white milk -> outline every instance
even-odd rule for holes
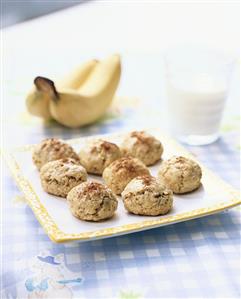
[[[227,89],[226,82],[220,78],[214,78],[210,75],[202,74],[190,77],[190,73],[185,77],[185,73],[180,76],[174,76],[170,79],[167,80],[167,92],[171,125],[173,132],[179,135],[210,135],[218,133],[225,101],[227,93]]]

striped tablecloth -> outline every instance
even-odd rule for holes
[[[126,298],[130,299],[151,298],[240,298],[240,208],[235,208],[226,212],[186,222],[119,237],[83,243],[61,244],[55,244],[50,241],[35,218],[6,168],[4,172],[3,229],[3,273],[2,298]],[[200,147],[189,147],[189,150],[205,164],[234,186],[239,187],[239,158],[238,131],[229,126],[225,126],[223,136],[212,145]],[[44,128],[41,123],[32,127],[31,131],[25,137],[29,143],[38,141],[47,136],[54,136],[66,138],[99,133],[115,132],[123,128],[143,125],[143,119],[123,122],[122,118],[112,117],[94,126],[79,130],[70,131],[54,124]],[[131,108],[127,108],[122,111],[126,120],[131,112]],[[9,126],[8,134],[11,134],[11,126]]]

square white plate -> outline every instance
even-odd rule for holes
[[[219,212],[226,209],[233,207],[241,203],[238,192],[218,177],[205,167],[201,165],[203,173],[202,182],[202,186],[197,190],[191,193],[182,195],[174,195],[174,206],[171,212],[166,215],[154,217],[150,216],[139,216],[128,213],[124,208],[121,198],[119,198],[118,210],[113,218],[102,222],[88,222],[79,220],[72,216],[64,199],[45,193],[41,187],[39,174],[32,162],[32,153],[33,145],[29,145],[15,149],[6,153],[7,162],[17,183],[24,194],[29,205],[50,239],[56,242],[64,242],[77,240],[84,241],[130,233],[183,221]],[[166,136],[157,129],[152,130],[146,130],[161,140],[164,147],[164,152],[163,159],[166,159],[173,155],[180,155],[192,158],[197,161],[194,157],[189,154],[185,149],[170,138]],[[95,138],[98,136],[91,136],[67,141],[78,151],[85,143],[87,139]],[[102,135],[103,138],[119,144],[125,134],[112,134],[110,135]],[[155,176],[161,162],[150,168],[151,173]],[[99,181],[103,181],[101,177],[89,175],[88,180],[93,179]]]

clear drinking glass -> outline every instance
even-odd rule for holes
[[[235,61],[223,53],[210,50],[191,47],[180,47],[168,51],[165,56],[166,78],[167,95],[170,127],[172,132],[180,141],[193,145],[202,145],[214,142],[219,136],[219,130],[226,99],[228,94],[230,74]]]

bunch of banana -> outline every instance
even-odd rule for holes
[[[27,97],[26,104],[29,112],[34,115],[47,119],[53,118],[54,119],[65,126],[73,128],[92,123],[102,116],[110,104],[115,94],[120,79],[121,71],[120,55],[113,55],[102,61],[92,60],[87,62],[81,66],[71,74],[59,82],[54,83],[53,81],[43,77],[36,77],[34,81],[34,88]]]

